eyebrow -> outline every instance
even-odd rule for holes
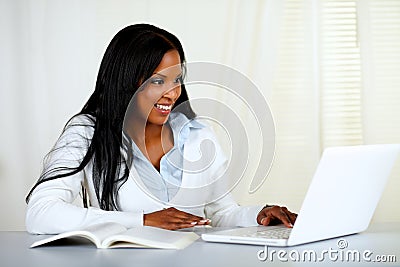
[[[153,74],[159,75],[165,78],[167,78],[167,76],[163,74],[155,72]],[[183,76],[182,75],[183,73],[182,72],[175,77]]]

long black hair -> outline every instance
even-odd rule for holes
[[[73,175],[83,170],[88,163],[93,159],[93,182],[100,208],[106,210],[119,210],[117,198],[119,188],[129,177],[129,169],[121,154],[123,121],[126,110],[131,99],[142,83],[152,76],[154,71],[160,63],[165,53],[171,50],[177,50],[183,67],[185,63],[185,55],[181,44],[177,37],[167,31],[148,24],[138,24],[125,27],[116,34],[105,51],[98,73],[95,90],[80,112],[72,117],[71,119],[79,115],[86,115],[92,122],[91,126],[95,128],[92,138],[88,142],[87,152],[77,168],[59,167],[43,171],[38,181],[31,190],[26,199],[27,203],[34,189],[43,182]],[[175,107],[179,106],[180,111],[190,118],[196,117],[188,101],[188,96],[184,84],[181,84],[181,95],[176,102]],[[83,125],[69,124],[70,120],[64,128],[63,132],[69,127]],[[83,195],[86,196],[85,188],[82,187]],[[48,155],[60,148],[54,148]],[[84,196],[84,204],[87,206],[87,200]]]

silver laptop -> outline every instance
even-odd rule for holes
[[[329,148],[324,151],[293,228],[287,228],[282,225],[278,226],[260,226],[239,228],[202,234],[202,240],[216,242],[278,246],[292,246],[361,232],[367,229],[384,188],[400,150],[400,144],[386,144],[384,145],[373,145],[338,147]]]

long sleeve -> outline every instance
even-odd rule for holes
[[[26,227],[28,232],[39,234],[54,234],[72,230],[80,229],[96,223],[107,222],[116,222],[121,224],[128,228],[136,226],[143,225],[143,212],[131,212],[107,211],[94,207],[85,208],[77,206],[73,204],[80,190],[80,184],[82,173],[76,175],[44,182],[35,189],[28,204],[26,216]]]
[[[54,234],[67,231],[79,229],[96,223],[107,222],[117,222],[129,228],[134,226],[143,225],[143,215],[142,211],[132,212],[108,211],[102,210],[97,207],[93,207],[85,208],[75,205],[74,202],[77,198],[86,177],[88,181],[92,179],[90,167],[85,167],[82,171],[70,176],[46,181],[37,186],[31,195],[28,204],[26,215],[26,227],[28,232],[39,234]],[[93,120],[84,115],[80,115],[72,120],[68,125],[45,160],[42,175],[43,179],[65,172],[78,166],[86,153],[93,133]],[[94,194],[93,188],[89,188],[89,193]]]
[[[263,206],[241,206],[236,203],[233,198],[231,194],[227,194],[225,197],[209,204],[205,207],[205,211],[206,217],[212,219],[212,225],[215,226],[227,227],[234,226],[253,226],[258,225],[256,218],[258,214],[261,210]]]

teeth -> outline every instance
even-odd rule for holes
[[[165,110],[170,110],[172,106],[173,105],[167,105],[155,104],[155,105],[158,109]]]

